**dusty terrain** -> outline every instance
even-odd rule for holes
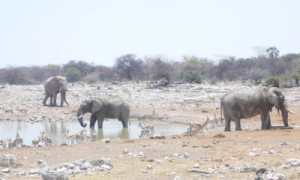
[[[243,132],[234,132],[234,124],[232,124],[232,132],[223,132],[223,127],[217,128],[207,126],[205,132],[196,136],[173,135],[162,138],[148,138],[129,140],[114,139],[107,143],[102,141],[64,146],[36,147],[27,147],[8,149],[0,148],[0,154],[12,154],[16,156],[16,164],[10,168],[10,173],[0,173],[0,178],[11,179],[40,179],[40,176],[20,176],[20,172],[25,172],[38,168],[38,160],[43,160],[50,166],[56,166],[63,163],[70,162],[80,159],[92,160],[110,157],[113,168],[109,170],[92,172],[85,174],[72,175],[69,179],[178,179],[254,179],[256,170],[266,168],[269,173],[269,177],[295,179],[300,179],[300,143],[299,139],[300,131],[299,109],[300,103],[300,89],[295,88],[283,90],[291,110],[297,113],[289,115],[289,124],[294,129],[276,129],[265,131],[260,130],[260,120],[256,117],[241,121]],[[77,108],[81,101],[89,97],[113,95],[119,95],[128,101],[131,106],[131,113],[133,118],[151,114],[154,110],[156,114],[167,117],[161,120],[172,122],[183,123],[194,121],[204,122],[207,116],[212,118],[215,113],[219,118],[219,97],[231,89],[240,88],[240,85],[230,84],[220,84],[216,86],[206,85],[194,85],[182,84],[160,89],[148,89],[146,84],[138,84],[130,83],[122,84],[101,83],[91,85],[71,84],[67,96],[70,106],[60,107],[52,107],[42,106],[43,92],[43,85],[27,86],[14,86],[4,85],[0,90],[0,120],[49,121],[74,121]],[[274,110],[271,114],[272,126],[282,126],[282,119]]]

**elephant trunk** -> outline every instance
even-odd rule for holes
[[[77,113],[77,118],[79,122],[82,127],[86,127],[88,125],[85,123],[83,123],[83,114],[80,108]]]
[[[281,109],[281,113],[283,121],[285,127],[288,127],[288,113],[289,113],[287,109],[286,108],[282,108],[284,109]]]

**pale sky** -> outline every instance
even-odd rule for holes
[[[194,55],[211,59],[216,59],[227,56],[244,57],[252,57],[257,55],[254,47],[267,47],[274,46],[280,50],[280,54],[295,53],[300,53],[300,0],[294,0],[0,0],[0,67],[15,66],[25,66],[55,64],[64,64],[71,60],[81,60],[99,65],[112,66],[116,58],[122,55],[131,53],[140,57],[161,55],[171,60],[180,61],[183,55]]]

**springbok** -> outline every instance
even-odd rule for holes
[[[187,130],[186,134],[191,136],[194,135],[198,134],[201,131],[204,136],[204,132],[203,130],[205,126],[206,128],[206,126],[210,120],[209,120],[208,116],[207,119],[203,124],[198,122],[192,122],[188,123],[189,127]]]
[[[41,139],[39,135],[37,138],[32,140],[32,146],[36,146],[40,144],[39,143],[41,142]]]
[[[146,125],[142,122],[140,122],[138,126],[142,129],[140,136],[141,137],[147,136],[145,137],[147,137],[154,134],[154,126],[150,124]]]
[[[44,144],[44,146],[47,146],[52,145],[52,141],[51,137],[50,137],[47,135],[46,134],[44,131],[40,133],[43,134],[41,136],[41,140]]]
[[[6,148],[6,140],[0,139],[0,146],[3,146],[1,147]]]
[[[67,130],[65,136],[67,140],[67,144],[71,144],[69,143],[73,144],[75,139],[75,134],[70,134],[69,130]]]
[[[15,138],[13,142],[15,147],[18,147],[19,145],[22,146],[23,142],[23,138],[20,137],[19,133],[17,133]]]

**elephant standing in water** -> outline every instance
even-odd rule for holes
[[[128,126],[130,115],[130,107],[124,100],[119,97],[113,97],[109,98],[101,98],[86,100],[82,102],[79,108],[77,113],[77,117],[79,122],[82,127],[86,127],[86,123],[83,123],[83,115],[88,112],[92,113],[91,114],[90,121],[90,128],[93,129],[95,124],[96,120],[98,120],[98,127],[100,130],[103,126],[104,117],[105,118],[116,118],[120,121],[122,122],[123,128],[128,128]]]
[[[230,122],[235,120],[236,129],[237,131],[242,130],[241,128],[240,119],[245,118],[249,118],[255,116],[259,114],[261,118],[261,129],[265,130],[271,128],[270,113],[274,105],[278,112],[281,111],[283,122],[285,127],[288,127],[288,112],[293,113],[292,111],[288,110],[286,105],[285,98],[280,89],[275,87],[267,88],[269,87],[258,87],[260,88],[249,90],[242,90],[232,91],[224,95],[221,99],[221,117],[222,115],[222,109],[224,114],[225,122],[225,131],[230,131]]]
[[[63,106],[64,101],[67,105],[69,105],[67,101],[66,100],[67,85],[67,81],[65,77],[59,76],[54,76],[56,77],[51,77],[47,79],[45,85],[44,84],[45,90],[45,97],[43,101],[43,104],[46,105],[46,102],[49,97],[50,97],[50,106],[57,106],[56,101],[58,92],[59,93],[61,93],[61,102],[60,106]]]

